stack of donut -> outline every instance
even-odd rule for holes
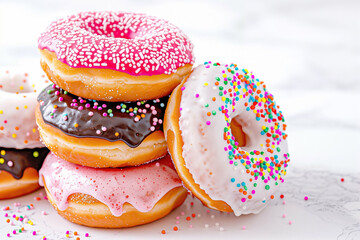
[[[39,188],[38,179],[39,177],[38,172],[45,158],[49,151],[40,141],[39,134],[36,126],[34,113],[37,102],[36,99],[38,94],[48,81],[41,77],[35,77],[17,69],[2,69],[0,71],[0,199],[4,199],[16,197],[32,192]]]
[[[164,216],[183,203],[187,195],[178,176],[167,152],[167,146],[163,131],[163,119],[169,95],[172,91],[191,71],[193,62],[192,44],[181,30],[166,21],[142,14],[118,12],[88,12],[78,14],[53,22],[39,38],[39,48],[41,56],[41,65],[48,77],[54,84],[44,89],[39,95],[36,119],[43,142],[51,150],[40,171],[40,184],[44,186],[50,202],[60,215],[73,222],[87,226],[111,228],[128,227],[148,223]]]
[[[42,67],[53,84],[42,91],[38,98],[36,118],[42,140],[52,152],[48,155],[40,172],[40,182],[45,188],[51,203],[60,215],[73,222],[89,226],[113,228],[133,226],[153,221],[165,215],[184,201],[186,197],[185,187],[210,208],[239,215],[259,212],[268,204],[279,184],[283,182],[289,160],[286,127],[282,113],[263,82],[256,78],[254,74],[233,64],[205,63],[192,70],[193,59],[191,43],[179,29],[166,21],[140,14],[116,12],[85,12],[52,23],[38,40]]]

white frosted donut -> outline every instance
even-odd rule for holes
[[[187,187],[209,207],[223,211],[233,211],[235,215],[257,213],[263,209],[272,197],[279,183],[284,182],[283,177],[286,173],[286,168],[289,161],[289,157],[285,130],[284,117],[275,102],[273,96],[268,92],[264,83],[255,78],[253,74],[244,69],[240,69],[235,65],[221,65],[208,62],[195,68],[187,80],[174,91],[170,99],[165,116],[165,130],[170,152],[178,172]],[[237,137],[243,135],[244,139]]]
[[[30,148],[44,147],[40,140],[35,119],[35,109],[37,105],[37,96],[41,91],[49,82],[44,75],[31,75],[21,70],[0,68],[0,146],[7,148],[15,148],[19,149]]]

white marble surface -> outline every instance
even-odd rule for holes
[[[321,0],[225,1],[146,1],[78,1],[64,0],[60,5],[58,1],[24,1],[0,0],[0,66],[16,65],[39,70],[36,40],[39,34],[52,20],[77,11],[114,9],[148,13],[167,19],[182,28],[194,42],[197,65],[207,60],[222,62],[234,62],[255,72],[256,76],[265,81],[281,107],[288,123],[288,127],[291,162],[287,179],[268,208],[258,215],[244,216],[237,218],[231,215],[206,210],[200,203],[189,198],[185,204],[164,219],[148,225],[129,229],[117,230],[92,229],[72,224],[58,216],[45,200],[33,200],[42,190],[31,195],[13,200],[0,201],[0,207],[10,205],[10,212],[16,211],[13,202],[23,203],[19,213],[28,215],[35,225],[24,224],[26,232],[12,236],[12,239],[41,239],[43,235],[51,239],[67,239],[65,235],[66,230],[79,231],[81,239],[140,239],[196,239],[200,238],[217,239],[264,239],[360,239],[360,158],[358,152],[360,148],[360,123],[359,100],[360,80],[358,74],[360,67],[360,2],[355,0]],[[14,227],[5,222],[4,212],[0,211],[0,239],[4,239],[7,233],[22,225],[16,220]],[[187,222],[184,217],[193,213],[202,215]],[[25,205],[34,203],[35,210],[25,211]],[[284,193],[286,204],[278,197]],[[171,229],[176,224],[180,230],[175,232]],[[90,238],[83,237],[86,232],[90,233]],[[162,228],[168,233],[161,236]],[[42,215],[40,211],[46,211],[49,215]],[[195,205],[191,208],[190,201],[195,201]],[[177,225],[176,216],[181,216]],[[303,200],[305,196],[309,197],[308,201]],[[37,236],[31,234],[35,229]]]

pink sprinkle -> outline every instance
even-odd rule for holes
[[[306,197],[305,195],[304,200],[307,201],[308,199],[307,195]]]
[[[185,90],[185,89],[184,85],[181,89],[181,91]]]
[[[154,131],[155,129],[154,125],[153,127],[152,125],[150,128],[151,131]]]
[[[246,201],[246,198],[242,198],[241,201],[244,202]]]
[[[7,237],[10,237],[10,233],[9,234],[8,232]]]
[[[69,231],[66,231],[66,234],[69,234]]]
[[[13,230],[13,234],[15,235],[16,234],[16,230]]]
[[[212,123],[209,121],[207,121],[206,124],[209,125]]]
[[[289,225],[293,224],[292,223],[292,221],[289,221]]]
[[[178,216],[176,217],[177,221],[180,217]]]
[[[281,216],[284,218],[286,218],[286,215],[284,214]]]
[[[242,227],[242,230],[246,230],[246,226],[244,224]]]
[[[36,231],[32,231],[34,232],[31,234],[36,235]]]
[[[89,237],[89,233],[85,233],[85,237]]]
[[[198,98],[199,98],[199,94],[196,94],[195,97]]]
[[[43,215],[47,215],[47,212],[43,211],[40,213]]]
[[[176,221],[176,224],[179,224],[179,221]]]
[[[181,214],[183,217],[185,213],[183,212],[181,212]]]
[[[190,228],[194,227],[190,224],[189,227]]]

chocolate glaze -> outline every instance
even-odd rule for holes
[[[53,126],[59,129],[66,134],[76,137],[98,138],[105,139],[109,141],[123,141],[130,147],[134,148],[141,144],[144,139],[153,132],[158,130],[162,130],[162,123],[166,105],[169,97],[160,98],[162,99],[133,102],[105,102],[85,99],[69,93],[53,85],[51,85],[43,90],[39,95],[38,100],[40,104],[40,109],[44,122]]]
[[[23,149],[7,148],[0,148],[0,171],[3,170],[10,173],[15,179],[21,179],[26,168],[30,167],[39,170],[41,167],[45,158],[50,151],[46,148]]]

